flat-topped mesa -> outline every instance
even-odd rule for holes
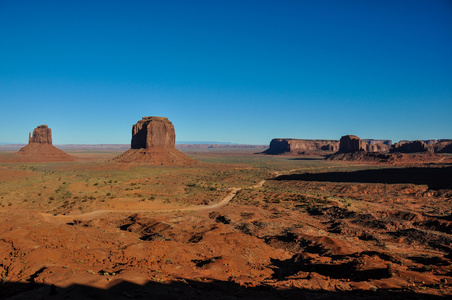
[[[366,151],[366,143],[362,141],[359,137],[352,135],[345,135],[347,136],[342,136],[340,140],[339,149],[338,153],[349,153],[361,151]]]
[[[337,151],[340,143],[336,140],[313,140],[303,139],[281,138],[276,138],[271,140],[269,148],[263,153],[270,154],[281,154],[285,153],[298,154],[307,152],[326,151]]]
[[[175,148],[175,129],[172,123],[165,117],[158,117],[152,116],[150,117],[144,117],[132,126],[132,132],[131,147],[132,148],[112,159],[116,162],[135,165],[191,165],[197,162]]]
[[[447,140],[443,139],[445,140],[438,140],[433,146],[435,154],[436,153],[452,153],[452,140]]]
[[[431,150],[425,142],[417,140],[415,141],[401,141],[398,143],[394,144],[390,150],[390,152],[395,153],[395,152],[404,153],[410,153],[429,152],[433,152],[433,146]]]
[[[161,117],[152,116],[148,117],[144,117],[139,121],[133,125],[132,132],[131,149],[147,149],[156,147],[163,148],[175,148],[175,130],[173,124],[165,117]]]
[[[52,138],[51,129],[46,125],[39,125],[38,127],[33,130],[33,134],[29,133],[29,144],[31,143],[35,143],[48,144],[52,145]]]

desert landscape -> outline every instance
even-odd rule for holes
[[[383,299],[405,298],[422,299],[439,299],[452,294],[452,155],[435,152],[438,147],[421,147],[425,142],[412,142],[411,153],[398,153],[399,144],[385,142],[369,143],[354,136],[344,136],[338,141],[322,141],[298,140],[293,147],[274,154],[283,140],[273,141],[265,152],[257,146],[229,147],[182,146],[183,153],[176,149],[174,125],[165,117],[144,117],[132,127],[132,148],[121,155],[117,146],[102,145],[90,150],[70,147],[64,152],[53,146],[50,127],[39,125],[30,136],[29,144],[17,152],[3,150],[0,155],[0,246],[1,271],[0,295],[1,299],[68,299],[91,298],[139,299],[143,298],[188,299],[211,297],[218,299],[358,298]],[[386,153],[367,151],[373,149],[386,149]]]
[[[0,0],[0,299],[16,300],[23,299],[271,299],[452,299],[452,1],[360,0],[308,0],[150,1]]]

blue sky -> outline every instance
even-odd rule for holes
[[[29,132],[38,125],[46,124],[52,129],[54,144],[130,143],[132,125],[143,116],[166,116],[174,123],[178,141],[214,141],[259,144],[268,144],[272,138],[339,139],[342,135],[354,134],[363,138],[408,139],[452,138],[452,1],[380,0],[370,1],[288,1],[111,1],[45,1],[0,0],[0,142],[27,143]]]

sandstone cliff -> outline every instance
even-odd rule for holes
[[[132,127],[132,135],[131,148],[134,149],[150,148],[154,147],[171,148],[175,148],[175,130],[173,124],[167,119],[169,118],[152,116],[150,117],[144,117],[139,121]]]
[[[428,148],[427,144],[422,141],[417,140],[415,141],[402,141],[398,143],[394,144],[390,150],[391,153],[397,152],[402,153],[409,153],[428,152],[429,150],[429,146]]]
[[[452,153],[452,140],[440,140],[433,144],[434,152],[439,153]]]
[[[263,153],[270,154],[281,154],[285,153],[294,154],[298,154],[306,152],[328,151],[332,152],[337,151],[339,145],[339,141],[335,140],[319,140],[297,139],[293,139],[275,138],[270,143],[270,147]]]
[[[75,157],[72,156],[57,148],[52,145],[52,138],[51,129],[46,125],[41,125],[33,130],[33,135],[29,134],[29,144],[22,148],[17,152],[17,156],[13,160],[17,161],[36,162],[65,162],[74,161]]]
[[[338,153],[348,153],[362,151],[366,151],[366,143],[362,141],[359,137],[352,135],[345,135],[347,136],[342,136],[340,140],[339,149]]]
[[[51,129],[46,125],[41,125],[37,126],[33,131],[33,135],[30,134],[32,133],[29,133],[29,143],[35,143],[52,144],[52,142]]]
[[[135,165],[189,165],[197,162],[175,148],[175,130],[173,124],[167,118],[151,116],[153,117],[144,117],[132,126],[132,132],[131,149],[116,157],[113,160],[119,163],[123,163]]]

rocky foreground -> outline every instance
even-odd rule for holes
[[[401,183],[396,175],[388,185],[377,180],[390,176],[372,171],[306,174],[298,173],[276,176],[258,184],[244,187],[224,206],[216,206],[212,203],[183,210],[171,204],[152,207],[152,202],[136,199],[137,203],[150,203],[139,213],[123,209],[117,211],[95,210],[86,213],[73,211],[54,214],[21,208],[11,209],[4,205],[0,213],[0,270],[3,282],[0,288],[0,298],[37,299],[50,297],[56,299],[101,298],[137,299],[141,298],[188,299],[211,297],[217,299],[275,299],[298,298],[320,299],[331,298],[348,299],[352,298],[389,299],[399,298],[436,299],[452,295],[452,190],[445,181],[439,186],[425,179],[452,175],[450,168],[430,168],[428,176],[407,170],[403,178],[417,173],[412,183]],[[148,179],[144,177],[127,185],[142,194]],[[200,189],[195,184],[189,184],[185,189]],[[174,176],[170,174],[157,176],[160,180]],[[118,199],[108,197],[112,208]],[[346,175],[350,183],[341,182]],[[243,168],[238,174],[247,174]]]

